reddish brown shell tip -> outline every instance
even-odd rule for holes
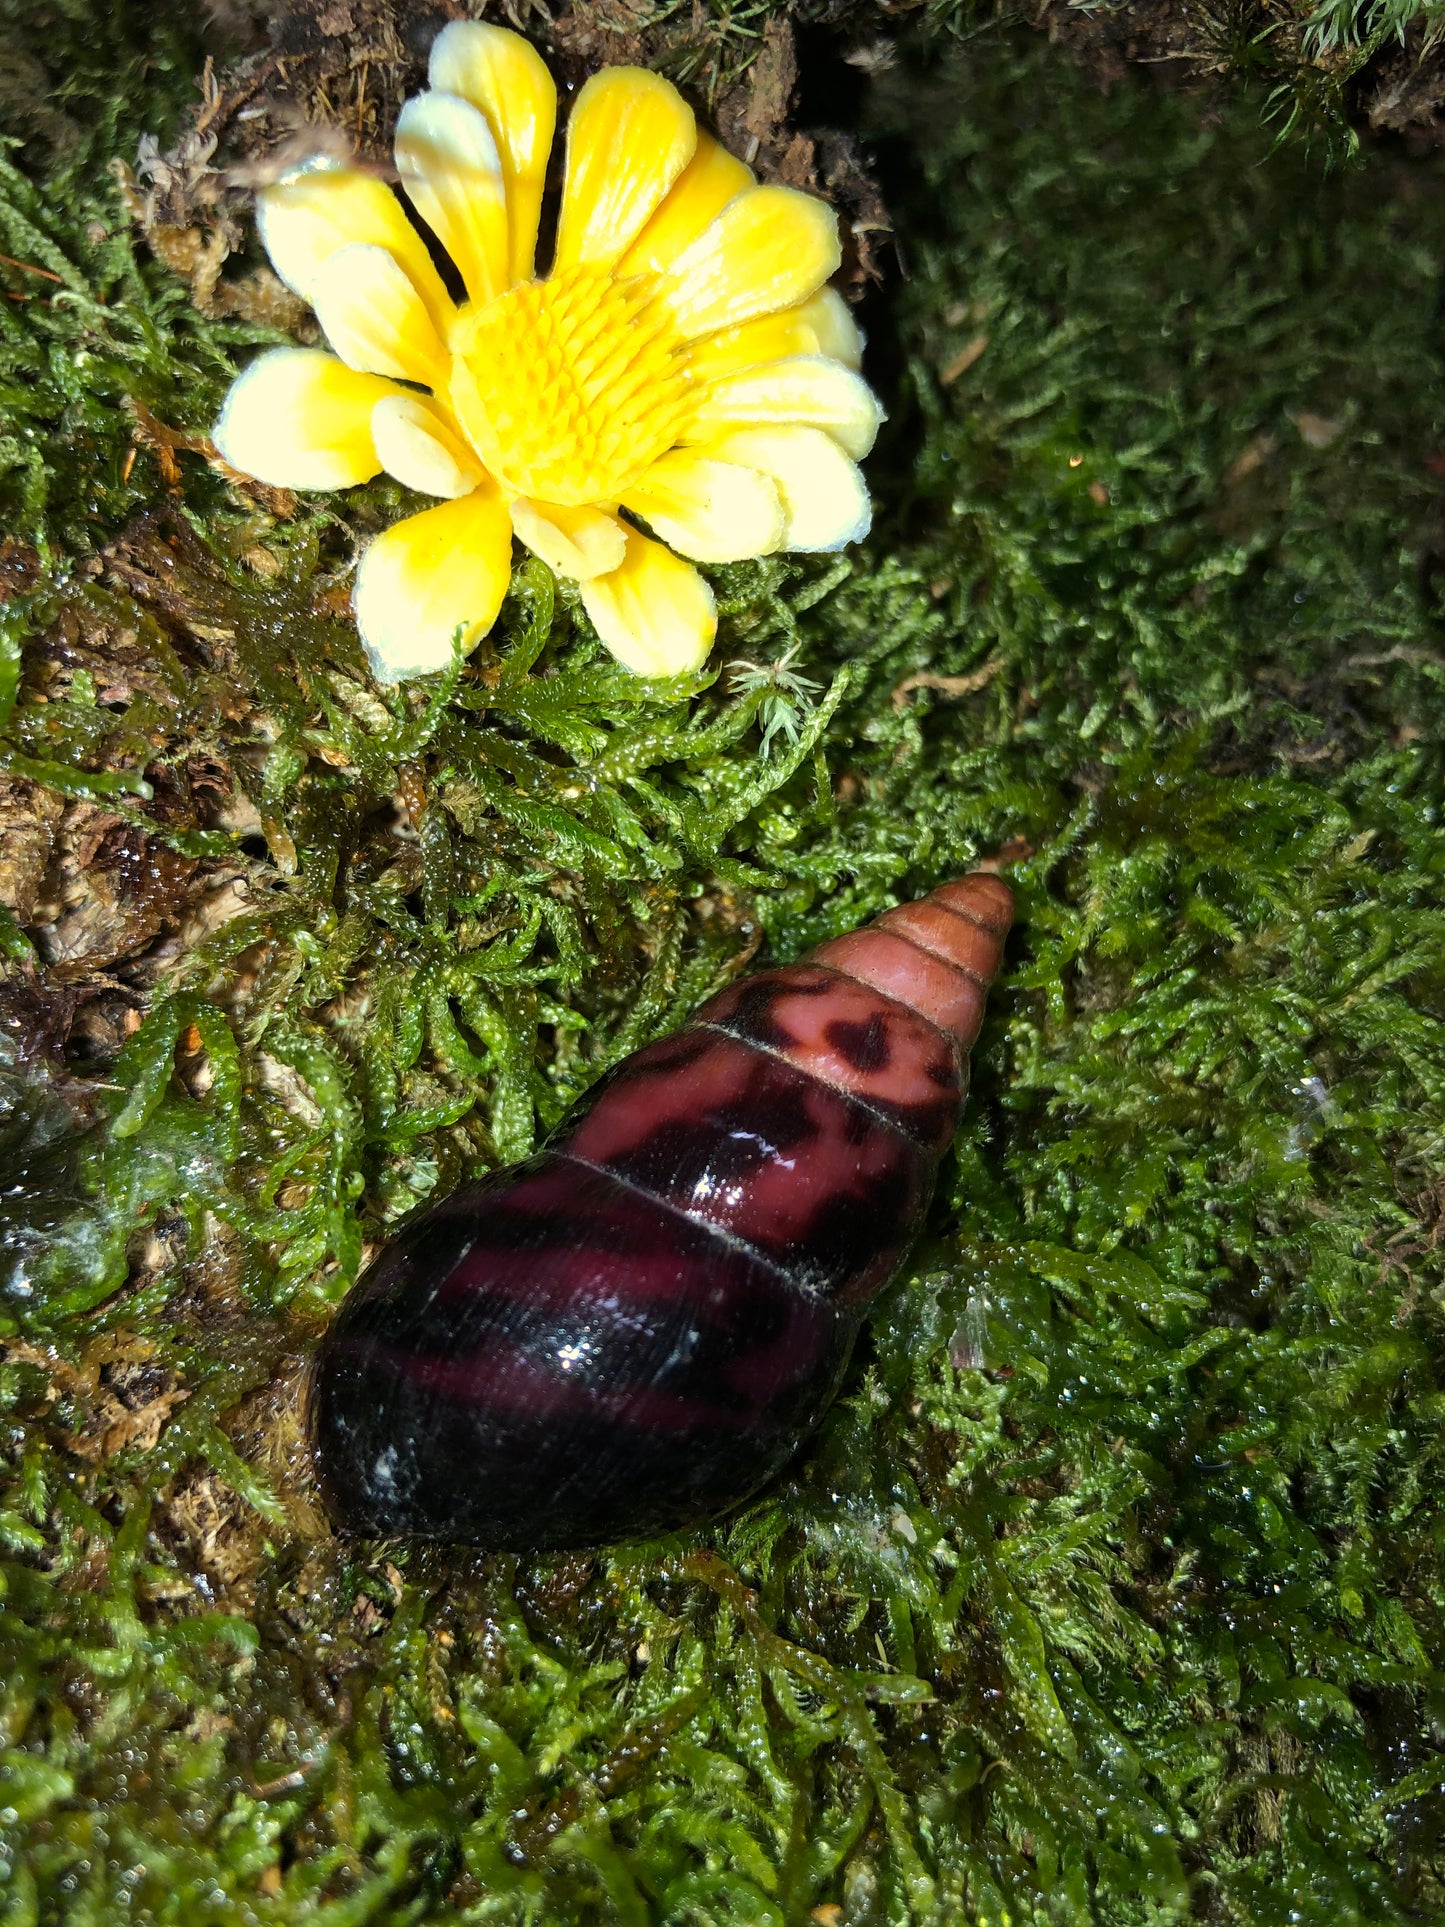
[[[987,872],[973,872],[961,879],[944,884],[931,893],[932,898],[957,914],[968,916],[1001,936],[1007,933],[1014,919],[1015,907],[1013,892],[1000,876]]]
[[[978,872],[941,887],[924,899],[888,910],[872,924],[822,946],[812,954],[815,961],[839,970],[905,1004],[954,1037],[965,1051],[970,1048],[981,1027],[988,988],[1000,966],[1004,939],[1013,916],[1013,893],[995,876]]]

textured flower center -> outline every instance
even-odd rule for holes
[[[688,379],[677,355],[677,336],[666,312],[642,279],[618,280],[594,269],[580,268],[514,287],[484,306],[464,314],[454,334],[451,399],[462,426],[486,466],[513,492],[562,507],[614,502],[676,439],[689,407]]]

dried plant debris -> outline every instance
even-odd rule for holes
[[[356,547],[400,506],[388,483],[348,498],[347,517],[235,489],[204,444],[218,395],[267,322],[196,308],[185,283],[135,251],[108,161],[150,130],[169,153],[203,55],[167,15],[131,23],[65,0],[23,44],[69,77],[64,138],[34,125],[0,176],[5,545],[0,546],[0,1429],[3,1697],[0,1907],[37,1927],[339,1922],[916,1923],[1403,1927],[1445,1911],[1439,1532],[1445,959],[1440,916],[1445,666],[1436,567],[1445,386],[1435,309],[1445,215],[1430,172],[1379,153],[1326,181],[1298,148],[1270,155],[1252,103],[1207,117],[1125,73],[1107,97],[1039,37],[986,36],[956,63],[869,51],[859,74],[912,273],[869,318],[892,419],[871,471],[888,519],[858,555],[714,571],[724,630],[716,673],[678,694],[626,678],[538,564],[520,569],[495,637],[431,686],[387,695],[367,681],[346,607]],[[576,1559],[520,1560],[334,1539],[308,1486],[306,1359],[348,1281],[412,1205],[523,1152],[590,1080],[760,953],[786,958],[989,853],[1009,861],[1023,910],[964,1130],[912,1274],[881,1310],[825,1432],[774,1492],[712,1534]],[[722,15],[674,16],[704,39]]]
[[[452,19],[488,15],[487,7],[446,0],[418,7],[391,0],[291,0],[268,14],[266,44],[220,72],[208,65],[201,99],[179,140],[163,150],[155,138],[143,140],[135,168],[123,174],[128,205],[161,260],[188,279],[201,311],[292,329],[305,324],[306,311],[265,266],[221,274],[228,257],[244,248],[249,197],[254,188],[318,149],[365,163],[392,179],[391,139],[402,101],[425,86],[426,57],[437,32]],[[794,19],[761,6],[649,11],[614,0],[584,1],[551,14],[541,7],[489,11],[537,39],[565,88],[574,87],[600,64],[636,63],[664,72],[688,90],[729,146],[766,178],[822,192],[838,206],[850,244],[848,271],[860,283],[876,276],[878,246],[889,225],[879,191],[853,141],[841,129],[799,130],[793,118],[798,76]]]

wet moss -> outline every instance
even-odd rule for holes
[[[382,489],[299,513],[233,496],[195,453],[137,455],[119,393],[198,428],[239,344],[151,267],[133,265],[97,145],[10,188],[83,287],[3,309],[39,448],[4,627],[6,779],[64,799],[50,866],[6,928],[4,1510],[5,1905],[12,1923],[304,1921],[1409,1922],[1441,1911],[1440,1150],[1445,1078],[1439,519],[1438,170],[1377,160],[1328,180],[1303,155],[1269,154],[1251,106],[1214,121],[1133,85],[1102,98],[1042,47],[997,37],[959,62],[922,43],[872,87],[870,125],[909,267],[867,317],[893,420],[873,468],[881,528],[857,558],[719,570],[724,665],[685,690],[640,686],[609,666],[567,595],[529,563],[491,643],[432,687],[389,697],[367,683],[344,608],[352,542],[394,508]],[[787,957],[1003,847],[1023,911],[978,1060],[974,1103],[913,1271],[879,1309],[841,1405],[781,1488],[715,1532],[602,1556],[528,1561],[333,1541],[309,1495],[299,1408],[306,1352],[367,1250],[414,1201],[519,1154],[610,1061],[675,1022],[762,946]],[[63,398],[87,330],[115,383]],[[115,280],[83,251],[98,205]]]

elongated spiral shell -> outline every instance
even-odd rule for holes
[[[969,1058],[1012,915],[1011,893],[996,876],[976,872],[817,949],[799,963],[756,973],[709,1001],[683,1030],[631,1055],[591,1090],[540,1154],[428,1208],[379,1256],[347,1300],[318,1352],[312,1399],[319,1478],[334,1516],[345,1529],[523,1549],[579,1547],[695,1524],[749,1496],[780,1469],[835,1395],[865,1306],[901,1266],[961,1113]]]

